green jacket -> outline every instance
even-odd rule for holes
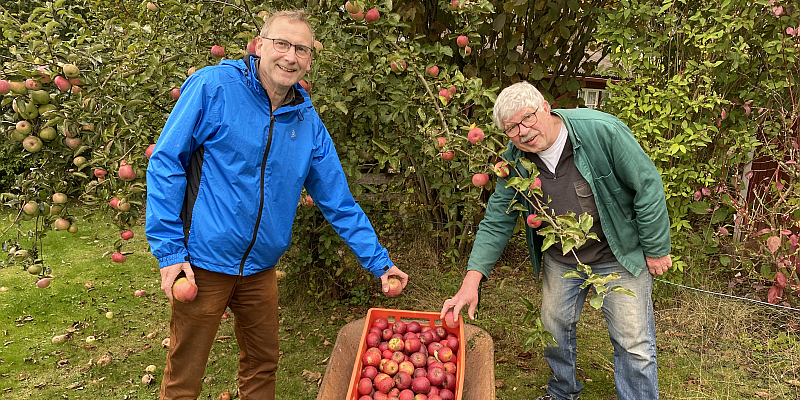
[[[635,139],[629,128],[614,116],[590,109],[562,109],[551,111],[560,117],[566,125],[573,145],[575,165],[590,185],[597,205],[601,226],[612,251],[620,263],[636,277],[646,267],[645,254],[649,257],[663,257],[671,252],[670,226],[663,185],[659,171]],[[499,258],[512,234],[519,215],[519,211],[509,211],[509,203],[517,194],[515,188],[505,188],[506,179],[499,178],[495,191],[490,197],[484,219],[480,223],[468,265],[468,270],[478,270],[486,278]],[[526,237],[535,276],[538,280],[541,267],[543,236],[537,234],[534,229],[526,226]],[[506,160],[517,162],[525,154],[510,142],[503,156]],[[525,200],[528,209],[525,216],[533,211],[532,206]],[[529,178],[526,170],[519,168],[524,178]],[[513,169],[510,177],[518,175]]]

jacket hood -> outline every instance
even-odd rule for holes
[[[229,66],[233,67],[240,71],[244,83],[256,94],[264,97],[266,102],[270,101],[258,78],[256,63],[260,58],[251,54],[237,60],[222,60],[220,65]],[[291,89],[294,93],[294,99],[290,104],[279,107],[275,112],[276,116],[284,113],[314,108],[311,101],[310,96],[300,84],[296,83]]]

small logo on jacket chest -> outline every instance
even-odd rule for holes
[[[295,138],[296,136],[294,129],[291,134],[291,138]]]

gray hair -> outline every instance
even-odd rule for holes
[[[301,22],[305,23],[311,33],[312,39],[312,47],[314,42],[314,31],[310,24],[306,12],[303,10],[300,9],[296,10],[289,10],[279,11],[271,15],[265,22],[260,31],[260,36],[265,37],[274,21],[279,18],[284,18],[293,22]]]
[[[533,85],[526,81],[521,81],[503,89],[496,99],[493,109],[493,121],[500,130],[504,130],[504,123],[521,110],[525,108],[531,108],[537,110],[543,105],[544,99],[540,92]]]

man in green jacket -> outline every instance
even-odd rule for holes
[[[563,254],[559,243],[541,251],[543,238],[528,226],[526,234],[535,276],[542,270],[542,293],[541,319],[559,345],[546,347],[543,352],[552,372],[547,391],[540,399],[577,399],[583,388],[577,377],[576,326],[589,289],[580,289],[583,279],[561,277],[567,271],[577,271],[578,262],[591,266],[592,272],[605,276],[616,272],[622,277],[612,283],[634,292],[636,296],[613,292],[606,297],[602,306],[614,352],[615,380],[619,400],[650,400],[659,398],[657,377],[655,327],[651,296],[654,276],[663,274],[671,265],[670,227],[662,181],[659,172],[634,138],[629,128],[614,116],[588,109],[553,110],[531,83],[521,82],[502,90],[494,105],[494,122],[512,141],[502,158],[518,163],[524,157],[537,166],[544,200],[552,199],[547,205],[555,215],[588,213],[595,221],[591,230],[600,240],[591,239],[575,251]],[[477,305],[479,284],[486,279],[510,239],[520,212],[508,210],[513,198],[528,206],[523,218],[536,211],[513,187],[505,188],[506,180],[500,177],[478,230],[468,265],[468,271],[458,294],[444,302],[441,314],[452,308],[456,314],[467,304],[471,320]],[[518,168],[522,178],[529,178],[527,170]],[[513,169],[510,177],[519,176]]]

